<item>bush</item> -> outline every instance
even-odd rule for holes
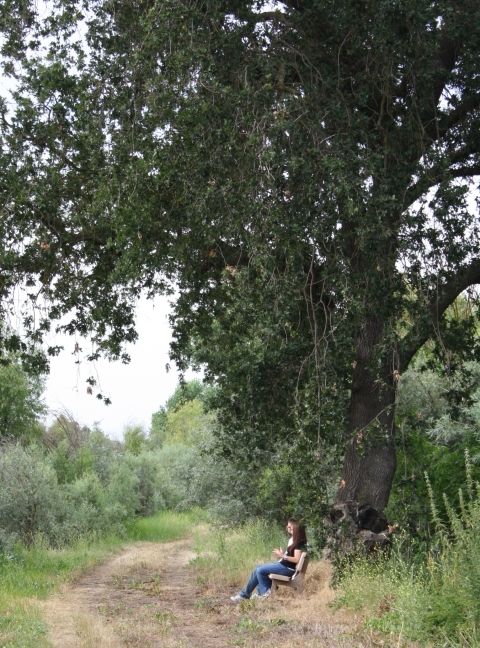
[[[159,474],[162,472],[160,464],[162,458],[156,453],[145,450],[138,454],[127,453],[122,460],[135,479],[132,485],[136,498],[134,514],[143,517],[152,515],[165,507],[165,501],[163,497]]]
[[[0,551],[7,551],[17,539],[28,545],[40,536],[51,546],[64,546],[84,536],[115,534],[124,534],[124,521],[134,517],[141,507],[140,479],[126,459],[117,458],[110,464],[108,484],[104,484],[92,469],[60,485],[54,465],[58,468],[58,454],[44,455],[40,448],[32,446],[25,448],[17,444],[6,444],[0,450],[0,471],[2,478],[0,485]]]
[[[123,523],[127,516],[127,511],[124,505],[112,499],[108,490],[105,490],[97,475],[93,473],[87,473],[70,484],[66,484],[62,489],[65,504],[64,513],[55,528],[56,535],[55,540],[57,545],[63,545],[70,544],[86,536],[123,535],[124,531]]]
[[[471,478],[471,471],[468,453],[466,454],[468,500],[464,502],[464,496],[461,490],[459,494],[460,506],[459,512],[455,511],[445,494],[444,502],[448,517],[448,525],[444,525],[438,516],[432,493],[432,511],[438,531],[437,549],[429,563],[431,587],[429,608],[425,619],[431,632],[440,632],[446,636],[457,634],[474,636],[475,628],[480,625],[480,608],[478,604],[480,597],[480,483],[475,488]]]
[[[122,510],[122,521],[135,517],[136,512],[140,507],[140,498],[138,489],[139,479],[130,468],[124,459],[120,458],[110,466],[110,479],[106,491],[106,498],[110,505],[120,506]]]
[[[185,510],[191,507],[190,488],[194,475],[195,467],[199,460],[198,449],[180,444],[175,444],[171,445],[165,445],[159,450],[154,455],[157,461],[157,497],[160,495],[167,509]]]
[[[18,538],[28,544],[32,542],[37,534],[41,533],[50,538],[54,535],[54,529],[57,518],[61,516],[63,507],[55,471],[39,450],[34,448],[26,449],[17,444],[3,446],[0,453],[0,473],[2,477],[0,484],[0,528],[2,532],[0,541],[4,544],[12,538]]]

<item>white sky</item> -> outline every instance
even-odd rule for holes
[[[64,408],[70,411],[79,423],[91,426],[97,421],[101,429],[112,438],[121,438],[124,427],[129,424],[144,424],[147,429],[150,425],[151,416],[173,393],[178,383],[178,372],[172,362],[168,374],[165,365],[169,363],[168,352],[171,335],[167,317],[170,309],[167,297],[159,297],[153,301],[141,300],[138,306],[137,329],[139,338],[136,344],[126,347],[132,361],[127,365],[117,362],[99,361],[95,363],[84,361],[79,365],[75,364],[75,338],[57,335],[48,339],[50,344],[62,344],[65,348],[58,357],[51,359],[45,399],[50,412]],[[110,397],[112,404],[107,406],[94,397],[99,390],[93,387],[93,395],[87,394],[87,377],[95,375],[103,394]],[[88,344],[78,340],[83,352],[79,354],[80,358],[87,356]],[[187,379],[202,377],[198,374],[188,373]]]

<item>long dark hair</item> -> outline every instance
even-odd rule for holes
[[[306,528],[301,524],[296,523],[292,523],[292,528],[293,532],[292,537],[292,542],[290,545],[288,550],[290,555],[293,555],[294,548],[297,543],[302,542],[305,546],[307,543]]]

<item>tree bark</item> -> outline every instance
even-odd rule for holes
[[[380,357],[380,371],[375,371],[376,355],[383,330],[381,319],[372,316],[366,323],[361,334],[356,341],[356,359],[354,367],[349,415],[349,444],[345,454],[342,474],[335,500],[336,504],[348,501],[356,501],[359,505],[368,504],[381,512],[387,505],[396,467],[396,452],[394,442],[394,425],[395,379],[393,358]]]

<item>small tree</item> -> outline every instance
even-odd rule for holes
[[[146,441],[146,433],[142,425],[129,425],[125,427],[123,434],[124,438],[124,447],[125,451],[136,455],[140,454],[145,445]]]
[[[172,441],[177,438],[186,442],[190,430],[197,425],[199,419],[204,413],[203,401],[206,389],[199,379],[180,383],[173,394],[159,410],[152,415],[150,433],[150,440],[151,444],[158,447],[168,440]]]
[[[28,439],[41,434],[40,418],[47,412],[42,396],[44,389],[44,380],[37,376],[28,376],[18,361],[13,361],[6,365],[0,365],[0,438],[7,439]]]

